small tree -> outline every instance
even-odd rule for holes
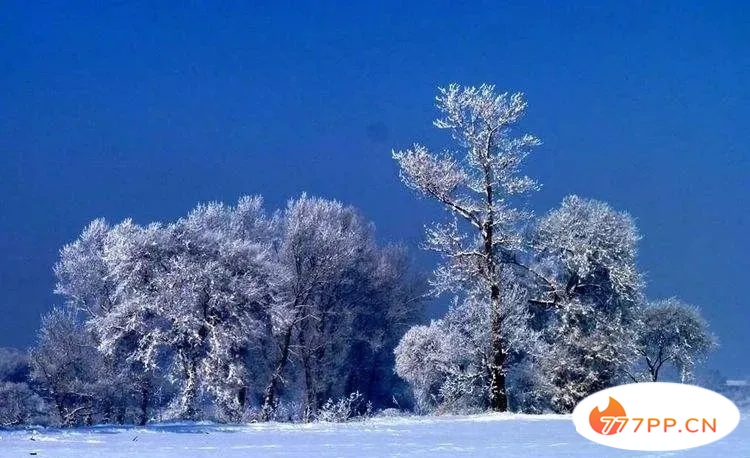
[[[48,422],[48,416],[46,411],[47,405],[34,391],[29,385],[31,368],[28,352],[9,348],[0,348],[0,428],[32,424],[43,424]]]
[[[394,351],[395,355],[395,369],[398,375],[411,385],[418,410],[423,412],[432,410],[440,403],[439,393],[448,373],[448,364],[445,346],[447,337],[440,322],[433,322],[429,326],[419,325],[413,327],[407,331]]]
[[[435,293],[451,290],[482,291],[490,305],[490,344],[491,356],[487,362],[490,376],[490,405],[493,410],[504,411],[509,407],[505,385],[507,367],[508,345],[503,319],[504,313],[501,299],[502,265],[506,256],[521,248],[522,239],[518,225],[529,215],[512,205],[512,199],[537,188],[535,181],[520,173],[520,165],[533,147],[541,143],[536,137],[528,134],[517,137],[512,136],[512,128],[525,113],[526,103],[522,94],[495,93],[494,86],[466,87],[452,84],[440,89],[436,101],[442,117],[434,122],[437,128],[450,130],[463,153],[432,154],[425,146],[415,144],[411,149],[392,153],[399,164],[402,181],[409,187],[439,202],[455,216],[454,222],[446,225],[437,225],[427,231],[428,246],[441,254],[445,262],[437,271],[433,284]]]
[[[675,297],[650,303],[643,311],[642,324],[639,340],[639,353],[646,368],[651,381],[658,381],[661,369],[670,364],[680,372],[680,378],[683,383],[689,383],[692,379],[692,374],[694,366],[704,360],[708,354],[717,348],[717,338],[710,332],[708,324],[695,307],[688,305]]]
[[[54,406],[60,422],[64,426],[71,426],[84,423],[91,424],[93,420],[100,364],[100,359],[93,340],[77,319],[75,312],[66,309],[56,308],[43,318],[37,344],[31,351],[32,380],[39,385],[42,396]]]

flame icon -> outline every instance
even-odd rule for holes
[[[607,407],[604,411],[599,411],[599,407],[595,407],[591,412],[589,419],[589,423],[593,430],[602,435],[612,435],[618,433],[618,428],[613,424],[605,434],[604,430],[607,425],[612,423],[602,420],[603,417],[625,417],[627,416],[623,406],[618,401],[611,397],[609,397],[609,403]]]

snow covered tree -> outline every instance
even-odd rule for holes
[[[410,383],[413,389],[417,407],[419,411],[431,411],[441,402],[440,391],[448,373],[445,343],[446,337],[443,329],[438,322],[433,322],[428,326],[420,325],[410,328],[403,337],[395,350],[395,369],[398,375]]]
[[[635,355],[638,307],[642,300],[642,278],[636,267],[637,242],[640,238],[632,218],[626,213],[614,211],[607,203],[570,196],[564,199],[561,207],[552,211],[539,221],[536,237],[540,260],[536,269],[544,274],[547,284],[544,300],[535,300],[539,304],[550,307],[545,335],[551,346],[544,363],[555,389],[552,395],[552,404],[557,411],[570,411],[583,397],[613,384],[631,364]]]
[[[338,284],[357,253],[365,249],[370,239],[368,234],[369,228],[352,208],[343,206],[340,202],[309,197],[303,194],[299,199],[289,201],[282,217],[283,230],[280,243],[279,258],[285,269],[283,290],[275,315],[274,329],[279,341],[276,362],[265,392],[264,415],[268,419],[273,409],[296,338],[301,354],[305,387],[305,401],[308,409],[315,409],[318,403],[315,393],[310,349],[323,344],[312,342],[311,327],[324,325],[327,313],[326,307],[330,304],[322,294],[332,286]]]
[[[107,267],[103,255],[105,244],[110,231],[109,225],[102,219],[96,219],[89,224],[75,241],[64,246],[60,251],[60,258],[54,269],[57,280],[55,292],[65,297],[68,305],[83,311],[89,315],[96,316],[107,312],[111,306],[111,295],[113,291],[113,285],[107,273]]]
[[[45,424],[49,423],[48,406],[34,390],[30,385],[31,364],[27,352],[10,348],[0,348],[0,428],[26,425],[31,424]]]
[[[443,403],[448,410],[484,409],[489,406],[489,382],[492,376],[488,362],[492,356],[490,325],[492,317],[491,304],[482,291],[473,291],[461,301],[455,302],[441,321],[447,335],[447,345],[450,350],[451,371],[442,390]],[[504,325],[504,338],[506,344],[506,367],[514,368],[527,359],[538,355],[540,332],[533,328],[530,301],[533,290],[527,283],[528,279],[508,265],[504,265],[501,287],[503,293],[500,300],[501,306],[501,319]],[[515,394],[507,387],[509,398]],[[509,377],[513,371],[508,371]]]
[[[398,339],[421,312],[421,285],[401,249],[377,246],[371,226],[355,210],[338,202],[304,196],[291,201],[285,211],[266,216],[260,197],[244,197],[234,207],[216,203],[201,205],[176,222],[141,226],[127,220],[110,227],[103,219],[92,222],[77,239],[63,248],[56,268],[57,290],[65,299],[70,311],[80,312],[82,322],[75,325],[87,334],[100,372],[107,381],[92,388],[90,396],[98,418],[119,422],[134,419],[143,425],[158,409],[166,407],[166,416],[194,419],[207,418],[238,421],[259,403],[268,419],[280,396],[291,402],[301,398],[310,419],[328,398],[344,398],[355,392],[391,401],[391,388],[400,382],[392,373],[392,351]]]
[[[657,382],[663,368],[670,365],[679,371],[681,381],[686,384],[691,382],[694,367],[705,359],[710,352],[716,349],[717,341],[714,335],[710,332],[708,324],[696,308],[688,305],[675,297],[650,303],[643,311],[638,342],[638,352],[641,359],[640,363],[645,366],[650,381]]]
[[[169,255],[170,239],[166,230],[159,224],[153,224],[144,228],[135,224],[129,219],[111,228],[104,241],[101,255],[105,268],[108,295],[106,302],[110,305],[99,313],[88,313],[86,323],[96,340],[96,345],[106,362],[110,377],[117,382],[116,391],[131,399],[136,411],[137,423],[146,424],[154,408],[154,395],[162,377],[161,364],[166,356],[161,338],[160,326],[161,320],[155,309],[157,298],[154,280],[165,272]],[[72,296],[65,295],[71,305],[81,308]],[[63,281],[59,280],[58,291],[63,292]],[[124,412],[114,414],[118,419],[126,416]]]
[[[424,334],[413,327],[402,340],[397,350],[397,373],[411,383],[414,394],[421,410],[439,409],[454,412],[465,412],[480,409],[486,409],[489,405],[491,375],[489,361],[492,356],[490,344],[491,329],[489,325],[491,318],[491,305],[481,290],[474,294],[469,294],[461,300],[456,299],[445,316],[441,320],[433,321]],[[537,352],[539,333],[530,327],[529,290],[521,278],[507,270],[503,277],[502,318],[506,326],[508,346],[508,366],[515,365]],[[434,343],[427,345],[416,345],[413,340],[425,335],[429,336]],[[430,384],[424,384],[425,377],[419,374],[430,374]],[[432,355],[426,355],[431,351],[437,352]],[[417,352],[409,355],[408,350]]]
[[[164,270],[163,257],[167,255],[159,252],[165,232],[158,224],[143,228],[128,220],[112,227],[100,218],[88,225],[76,240],[64,246],[60,252],[60,259],[54,268],[57,280],[55,292],[63,296],[68,306],[81,312],[97,348],[102,352],[103,372],[99,379],[107,378],[107,383],[100,385],[101,408],[106,421],[121,423],[135,415],[138,423],[145,424],[153,408],[154,389],[160,384],[153,365],[145,365],[143,350],[154,349],[143,343],[149,340],[139,338],[156,330],[154,313],[142,313],[153,298],[150,294],[153,279]]]
[[[275,347],[272,353],[273,366],[264,396],[263,417],[271,418],[280,393],[295,398],[294,388],[301,390],[303,418],[312,419],[327,400],[345,398],[356,391],[377,403],[391,402],[392,389],[401,382],[392,373],[392,351],[401,335],[421,313],[422,279],[414,274],[403,249],[391,247],[380,248],[376,243],[372,226],[354,209],[335,201],[303,196],[290,202],[284,212],[279,215],[282,228],[278,242],[278,260],[284,271],[280,293],[273,307]]]
[[[169,346],[175,350],[176,361],[182,372],[183,389],[180,398],[180,412],[189,418],[195,418],[197,413],[195,403],[201,385],[214,395],[226,414],[242,409],[240,389],[246,385],[244,362],[244,353],[253,340],[264,332],[268,321],[268,305],[273,293],[269,247],[252,241],[236,239],[226,233],[230,215],[220,203],[199,207],[188,216],[171,227],[177,251],[169,260],[169,270],[156,281],[159,298],[157,314],[167,321],[161,332]]]
[[[31,350],[32,380],[39,385],[42,396],[53,405],[61,425],[68,426],[92,423],[95,411],[96,393],[96,385],[99,377],[100,359],[92,338],[79,322],[74,311],[57,307],[44,317],[36,346]]]
[[[176,402],[176,415],[187,418],[197,418],[200,410],[199,394],[204,391],[213,396],[223,415],[236,416],[246,400],[245,353],[255,338],[264,333],[270,320],[268,312],[273,293],[274,269],[268,241],[244,238],[254,227],[248,226],[246,207],[259,206],[259,201],[242,200],[239,212],[219,204],[200,205],[187,217],[167,226],[155,225],[141,228],[126,222],[116,227],[105,255],[117,287],[116,308],[94,323],[102,337],[100,348],[108,354],[115,354],[122,346],[134,350],[128,358],[145,372],[156,371],[166,356],[171,359],[171,378],[182,387]]]
[[[505,383],[508,353],[507,330],[502,318],[502,266],[506,258],[522,248],[522,237],[519,225],[527,219],[528,213],[513,206],[513,199],[537,188],[536,182],[520,172],[521,164],[533,147],[541,143],[536,137],[529,134],[514,136],[513,129],[526,110],[526,102],[521,94],[496,93],[494,86],[466,87],[452,84],[439,90],[437,105],[442,117],[435,121],[435,127],[450,130],[463,153],[432,154],[425,146],[415,144],[411,149],[392,153],[399,164],[401,179],[407,186],[440,203],[456,217],[451,223],[435,226],[428,230],[428,246],[441,254],[445,262],[437,271],[433,284],[436,293],[448,290],[483,291],[490,306],[490,357],[487,362],[490,376],[490,405],[493,410],[504,411],[509,407]]]
[[[624,302],[635,303],[642,299],[643,279],[636,266],[637,244],[641,237],[631,216],[625,212],[617,212],[604,202],[572,195],[566,197],[559,208],[548,213],[538,224],[537,248],[544,254],[555,275],[552,296],[564,301],[574,296],[586,297],[604,307],[617,307]]]

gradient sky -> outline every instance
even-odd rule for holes
[[[415,140],[440,147],[449,139],[433,128],[435,87],[454,81],[471,84],[489,82],[528,94],[529,110],[523,126],[546,141],[530,160],[526,171],[544,184],[531,201],[536,212],[546,212],[570,192],[604,200],[634,215],[644,236],[639,254],[651,297],[678,296],[701,307],[723,345],[710,364],[731,377],[750,374],[748,233],[750,118],[750,7],[747,2],[584,2],[465,2],[472,4],[379,2],[374,6],[326,2],[316,6],[279,2],[264,6],[213,2],[154,2],[144,2],[40,3],[3,1],[0,12],[0,345],[24,346],[32,343],[41,313],[60,300],[51,293],[56,252],[96,216],[118,221],[129,216],[142,223],[178,218],[201,200],[235,201],[240,195],[261,193],[272,208],[303,191],[341,200],[361,208],[384,240],[401,240],[417,249],[423,225],[441,213],[434,203],[418,199],[399,183],[390,149],[406,147]],[[430,269],[432,259],[418,252],[421,264]]]

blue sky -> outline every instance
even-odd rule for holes
[[[639,257],[653,298],[676,295],[701,307],[723,344],[710,365],[733,377],[750,373],[747,285],[750,263],[748,259],[750,110],[750,5],[744,2],[557,2],[393,3],[324,2],[316,6],[279,2],[258,5],[206,2],[144,3],[54,2],[35,5],[10,1],[0,5],[0,273],[0,345],[26,346],[33,341],[40,314],[54,304],[52,268],[60,245],[73,239],[90,219],[102,216],[116,222],[129,216],[142,223],[177,218],[199,201],[234,201],[239,195],[261,193],[272,208],[304,191],[354,204],[376,223],[381,239],[404,241],[417,251],[424,224],[442,213],[433,203],[418,199],[400,184],[390,151],[417,141],[440,147],[449,140],[433,127],[435,87],[454,81],[470,84],[488,82],[527,93],[530,106],[524,126],[546,142],[529,161],[527,171],[544,185],[530,202],[538,213],[545,212],[570,193],[602,199],[634,215],[644,236]],[[418,252],[421,264],[430,268],[432,259]]]

